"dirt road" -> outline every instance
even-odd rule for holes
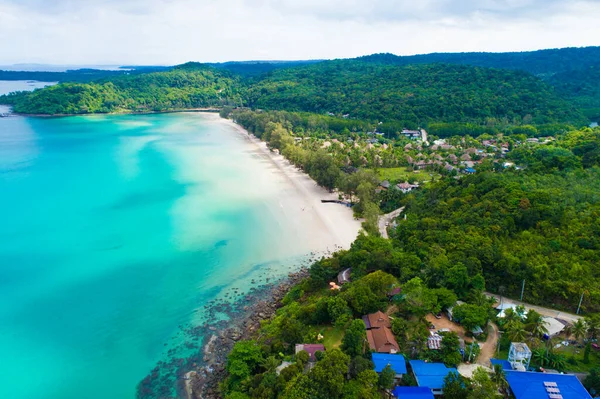
[[[480,354],[477,360],[477,364],[488,367],[490,367],[490,359],[495,357],[497,344],[499,339],[499,329],[494,323],[490,322],[488,325],[488,335],[487,339],[485,343],[480,344],[481,350]]]

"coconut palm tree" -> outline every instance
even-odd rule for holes
[[[512,342],[523,342],[527,336],[527,332],[523,323],[519,321],[515,321],[510,323],[507,327],[507,335]]]
[[[543,319],[542,315],[534,310],[530,310],[527,314],[524,324],[525,324],[525,328],[528,332],[532,334],[532,336],[538,338],[543,338],[544,334],[548,334],[548,330],[547,328],[548,322]]]
[[[508,393],[507,391],[508,385],[504,371],[501,365],[497,364],[494,367],[494,371],[491,376],[492,381],[496,384],[498,388],[502,393],[503,397],[508,397]]]
[[[599,337],[600,333],[600,317],[595,315],[596,316],[592,316],[586,317],[584,322],[587,330],[587,334],[589,339],[596,339]]]
[[[274,372],[279,365],[281,364],[281,360],[277,359],[275,356],[271,356],[265,359],[264,359],[261,365],[267,372]]]
[[[578,319],[573,325],[572,329],[572,333],[575,337],[575,338],[579,343],[586,335],[587,331],[587,327],[585,323],[584,323],[582,319]]]
[[[573,325],[571,324],[567,324],[564,328],[562,332],[566,341],[569,342],[571,337],[573,334]],[[574,354],[574,349],[572,349],[571,351],[571,355],[573,358]],[[573,347],[573,345],[569,345],[572,347]]]

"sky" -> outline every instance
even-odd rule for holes
[[[0,0],[0,64],[33,63],[68,65],[172,65],[189,61],[214,62],[237,60],[293,60],[347,58],[375,53],[387,52],[402,55],[442,52],[486,51],[497,52],[600,45],[600,0]]]

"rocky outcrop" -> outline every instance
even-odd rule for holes
[[[241,309],[231,315],[231,320],[227,322],[228,327],[223,329],[215,328],[212,335],[205,337],[205,343],[203,351],[202,364],[197,364],[186,375],[190,379],[185,379],[183,390],[189,399],[214,399],[221,398],[218,385],[226,376],[225,366],[227,356],[236,341],[253,338],[260,327],[261,321],[271,319],[281,306],[281,302],[291,287],[297,284],[308,277],[308,269],[303,269],[296,273],[292,273],[284,281],[257,290],[252,294],[247,295],[240,303]]]

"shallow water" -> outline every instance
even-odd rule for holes
[[[308,235],[300,223],[286,219],[286,207],[293,190],[269,163],[256,154],[241,135],[213,117],[200,114],[169,114],[137,116],[98,116],[44,119],[16,117],[0,118],[0,396],[8,398],[134,398],[137,383],[160,361],[169,359],[166,351],[183,344],[182,328],[203,322],[203,305],[234,287],[249,289],[251,280],[267,273],[271,277],[286,274],[311,248],[306,244]]]

